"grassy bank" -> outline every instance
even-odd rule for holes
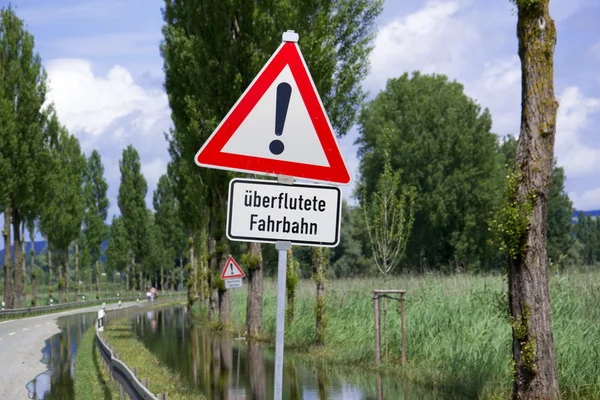
[[[149,378],[150,385],[149,390],[153,393],[168,393],[170,400],[181,400],[202,399],[196,394],[188,393],[184,388],[185,386],[177,373],[172,371],[163,364],[133,335],[129,318],[122,318],[111,322],[105,328],[105,335],[107,342],[111,344],[114,350],[121,355],[122,359],[128,367],[137,367],[137,376],[143,378]],[[149,307],[144,309],[158,308],[183,303],[175,301],[161,304],[155,307]]]
[[[463,275],[443,276],[425,276],[408,276],[385,279],[341,280],[326,282],[328,323],[326,330],[326,347],[318,350],[312,347],[315,330],[314,324],[315,288],[313,281],[300,282],[297,290],[295,318],[292,324],[286,325],[286,348],[304,356],[321,357],[340,365],[374,368],[373,319],[372,289],[407,289],[406,312],[408,367],[400,368],[401,329],[399,303],[388,299],[389,366],[384,370],[401,375],[412,382],[473,398],[507,397],[511,389],[511,332],[507,317],[506,283],[503,277]],[[559,372],[560,387],[566,399],[600,399],[600,329],[596,329],[600,321],[600,271],[553,275],[550,279],[553,315],[553,326]],[[270,279],[265,281],[264,294],[264,328],[269,341],[275,335],[276,283]],[[246,290],[236,290],[233,297],[232,314],[239,308],[242,322],[245,316]]]
[[[92,326],[82,337],[76,356],[75,365],[75,372],[74,391],[76,400],[104,400],[119,399],[119,394],[114,384],[111,383],[108,376],[103,367],[103,361],[96,344],[95,337],[95,330]]]

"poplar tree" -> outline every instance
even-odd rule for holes
[[[106,195],[108,185],[104,178],[104,169],[100,155],[95,149],[87,160],[84,178],[84,186],[86,209],[84,219],[85,229],[84,227],[85,244],[89,251],[91,264],[95,265],[96,281],[96,298],[99,299],[99,284],[100,280],[99,261],[102,249],[102,244],[106,237],[108,232],[105,223],[109,205],[109,201]]]
[[[70,273],[68,251],[70,245],[80,235],[85,209],[85,202],[83,188],[83,175],[85,167],[85,156],[80,149],[79,141],[61,126],[57,142],[52,148],[52,162],[48,167],[51,172],[48,178],[48,189],[45,193],[44,205],[40,214],[40,230],[58,254],[58,274],[59,278],[58,285],[60,300],[64,302],[63,291],[66,288],[68,298],[69,290]]]
[[[156,189],[153,194],[153,206],[155,211],[154,220],[156,226],[160,233],[160,238],[164,252],[164,261],[160,267],[160,276],[161,290],[164,290],[164,270],[166,265],[167,273],[174,268],[175,259],[181,256],[182,249],[185,244],[185,235],[183,229],[183,225],[179,213],[179,205],[177,201],[172,183],[167,175],[162,175],[159,179]]]
[[[168,93],[174,128],[167,136],[171,156],[170,173],[175,175],[178,197],[188,219],[194,219],[194,229],[201,225],[202,217],[208,213],[208,247],[212,276],[213,296],[212,305],[216,300],[214,295],[218,290],[220,311],[226,315],[220,321],[228,321],[228,294],[217,274],[226,258],[228,246],[224,231],[228,182],[233,175],[227,172],[197,167],[193,162],[195,153],[236,101],[281,42],[281,36],[284,31],[292,29],[299,33],[302,52],[334,129],[339,136],[345,135],[354,122],[356,112],[364,97],[361,84],[368,71],[368,61],[374,30],[374,22],[382,7],[382,0],[326,0],[304,3],[282,0],[274,2],[223,0],[210,0],[199,3],[192,0],[166,0],[163,12],[163,41],[161,48],[166,76],[165,87]],[[260,244],[248,244],[249,287],[247,317],[249,331],[262,331],[262,260]],[[188,209],[190,198],[197,202]]]
[[[141,172],[141,165],[139,155],[135,148],[131,144],[122,152],[122,158],[119,162],[121,176],[121,180],[118,193],[118,204],[123,220],[124,225],[129,237],[129,242],[131,246],[131,261],[132,265],[131,274],[132,289],[135,290],[136,274],[136,262],[141,260],[146,248],[147,222],[145,198],[147,191],[147,184],[145,179]],[[139,282],[141,292],[142,282]]]
[[[126,274],[126,290],[129,290],[129,275],[127,270],[130,260],[129,256],[131,248],[131,244],[128,239],[128,235],[124,225],[122,217],[117,217],[113,216],[112,222],[110,228],[109,238],[106,250],[106,261],[107,273],[113,274],[116,271]]]
[[[509,177],[507,184],[509,198],[500,215],[509,261],[508,286],[509,309],[512,317],[514,374],[513,399],[560,399],[556,358],[554,346],[548,278],[548,263],[546,237],[548,214],[548,200],[551,186],[558,103],[554,94],[554,52],[557,36],[556,25],[549,12],[549,0],[513,0],[517,7],[518,19],[517,23],[518,51],[521,62],[522,96],[521,126],[516,155],[516,167]]]
[[[22,266],[24,257],[21,246],[22,239],[20,229],[24,220],[37,210],[40,198],[37,190],[41,176],[48,168],[40,164],[40,157],[43,153],[45,113],[43,107],[46,94],[46,74],[43,68],[39,54],[34,52],[34,38],[25,28],[23,21],[19,19],[10,4],[7,8],[0,9],[0,179],[2,183],[0,191],[0,205],[4,213],[5,222],[3,231],[5,252],[4,267],[5,284],[4,291],[4,301],[8,307],[20,308],[25,288],[23,287],[24,277]],[[14,271],[11,257],[10,228],[11,223],[13,228],[14,248]]]

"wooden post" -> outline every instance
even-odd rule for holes
[[[132,367],[131,369],[135,377],[137,378],[137,367]]]
[[[401,318],[402,340],[402,365],[405,366],[406,364],[406,338],[405,317],[405,304],[404,293],[401,293]]]
[[[141,381],[142,385],[148,389],[149,387],[149,378],[142,378]]]
[[[374,316],[375,350],[375,356],[376,366],[380,365],[381,352],[380,345],[380,330],[379,307],[379,296],[375,293],[373,298],[374,304]]]

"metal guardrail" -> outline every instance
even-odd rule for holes
[[[168,394],[153,394],[149,389],[149,379],[137,378],[137,369],[134,367],[130,368],[121,360],[119,355],[113,351],[110,345],[102,336],[100,332],[96,331],[96,341],[102,357],[104,361],[104,365],[107,370],[108,374],[118,382],[121,400],[125,398],[125,392],[132,400],[168,400]],[[105,315],[107,322],[125,315],[134,314],[141,308],[174,300],[186,298],[187,294],[181,296],[176,296],[152,302],[146,302],[140,303],[138,307],[128,307],[123,309],[111,310],[107,310]]]
[[[7,316],[26,314],[27,315],[35,315],[39,313],[43,313],[49,311],[68,309],[93,306],[105,303],[115,303],[119,301],[125,302],[126,301],[134,301],[139,298],[137,295],[133,297],[113,298],[109,298],[94,300],[90,300],[78,302],[65,303],[53,305],[13,309],[0,310],[0,318]]]

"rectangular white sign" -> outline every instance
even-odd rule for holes
[[[242,286],[242,278],[238,278],[236,279],[229,279],[225,280],[225,286],[227,289],[234,288],[241,288]]]
[[[239,241],[273,243],[280,241],[288,241],[294,244],[325,247],[335,247],[339,244],[341,213],[341,191],[338,187],[308,184],[281,184],[275,181],[240,179],[235,178],[230,182],[227,221],[227,235],[230,240]]]

